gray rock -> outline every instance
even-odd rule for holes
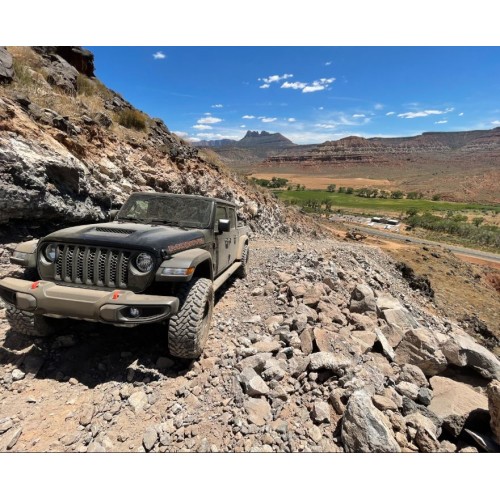
[[[149,427],[145,432],[143,436],[143,445],[146,451],[148,452],[153,449],[153,448],[158,440],[158,434],[157,430],[153,427]]]
[[[396,386],[396,390],[403,396],[405,396],[414,401],[417,399],[419,392],[419,387],[411,382],[401,381]]]
[[[12,57],[5,47],[0,47],[0,83],[9,83],[13,80],[14,74],[13,62]]]
[[[376,338],[377,340],[380,344],[382,348],[382,351],[387,358],[391,361],[394,361],[395,357],[395,353],[392,347],[387,339],[380,329],[377,328],[373,331],[375,331]]]
[[[80,414],[79,423],[84,426],[86,426],[90,424],[94,415],[94,406],[91,404],[85,404],[81,406]]]
[[[428,376],[439,374],[447,368],[447,361],[443,353],[439,348],[439,344],[436,338],[432,332],[424,328],[412,329],[407,331],[395,351],[396,355],[395,361],[399,364],[412,364],[417,366]]]
[[[146,394],[143,390],[139,390],[130,395],[128,401],[134,412],[137,413],[144,409],[144,408],[148,403],[148,399]]]
[[[328,423],[331,421],[330,412],[330,405],[323,401],[316,401],[313,405],[313,409],[311,415],[313,419],[317,424],[322,423]]]
[[[466,384],[443,377],[435,376],[430,379],[430,383],[433,391],[433,397],[429,406],[429,410],[443,420],[443,427],[454,436],[457,437],[462,430],[466,421],[473,411],[481,410],[488,411],[488,399],[483,395],[475,391]]]
[[[259,376],[253,368],[248,367],[243,370],[240,376],[241,382],[245,393],[251,396],[256,396],[265,395],[269,393],[269,388],[262,378]]]
[[[22,370],[15,368],[12,372],[12,380],[15,381],[19,381],[25,378],[25,374]]]
[[[426,406],[428,406],[431,402],[433,394],[432,390],[426,387],[421,387],[419,390],[417,397],[417,402],[418,402]]]
[[[448,362],[461,367],[466,366],[471,367],[487,379],[495,379],[500,380],[500,362],[495,355],[482,346],[477,343],[469,336],[465,335],[455,335],[442,346],[440,346]]]
[[[363,389],[352,394],[349,400],[342,420],[341,435],[341,439],[345,449],[348,452],[400,452],[401,450],[395,439],[391,429],[391,424],[382,412],[375,408],[371,401],[370,397]]]
[[[491,429],[495,440],[500,445],[500,381],[492,381],[488,386],[487,394],[488,396],[488,404],[490,416],[491,417],[490,424]]]
[[[358,284],[354,289],[351,296],[349,307],[350,312],[363,313],[376,310],[376,304],[375,297],[373,291],[369,286],[362,284]]]
[[[77,88],[77,78],[79,73],[74,67],[61,57],[58,55],[52,55],[50,64],[46,68],[47,75],[46,78],[47,82],[58,87],[68,93],[73,95],[76,94]]]
[[[317,352],[319,353],[314,353],[309,356],[309,371],[329,370],[335,372],[350,365],[353,361],[341,355],[328,352]]]
[[[22,433],[22,428],[17,428],[19,429],[13,430],[13,431],[9,441],[7,444],[6,448],[7,450],[11,450],[17,443]]]
[[[307,328],[300,334],[300,338],[301,346],[300,348],[303,353],[307,355],[311,354],[313,351],[313,337],[312,330],[311,328]]]
[[[267,352],[265,353],[261,353],[257,354],[247,357],[239,362],[236,366],[240,371],[242,371],[247,368],[253,368],[257,373],[261,373],[264,369],[267,360],[272,357],[272,352]]]

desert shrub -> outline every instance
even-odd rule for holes
[[[142,130],[146,130],[146,119],[143,113],[137,110],[133,109],[126,109],[118,113],[118,123],[123,126],[130,129]]]
[[[77,94],[81,95],[90,96],[94,95],[96,92],[95,84],[89,78],[82,74],[78,74],[77,79]]]

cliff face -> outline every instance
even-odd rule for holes
[[[137,191],[152,191],[209,195],[237,202],[241,218],[249,221],[254,229],[271,232],[284,228],[286,216],[273,198],[248,185],[235,174],[210,160],[208,155],[199,152],[171,133],[161,120],[149,117],[135,108],[118,94],[107,88],[93,76],[93,54],[78,48],[66,47],[48,47],[40,48],[14,47],[7,50],[13,58],[14,75],[11,81],[0,86],[0,224],[59,222],[71,224],[105,219],[109,210],[123,203],[130,193]]]

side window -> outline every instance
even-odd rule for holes
[[[227,209],[223,206],[217,206],[216,211],[215,228],[218,229],[218,220],[221,219],[227,219],[226,210]]]
[[[231,229],[235,229],[236,227],[236,216],[235,211],[233,208],[229,208],[228,211],[230,221],[230,225]]]

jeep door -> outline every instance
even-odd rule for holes
[[[215,228],[215,234],[217,246],[217,276],[228,267],[231,262],[230,258],[231,252],[231,242],[232,244],[231,232],[219,232],[218,223],[219,219],[228,219],[229,217],[228,211],[224,205],[217,205],[216,209]]]

